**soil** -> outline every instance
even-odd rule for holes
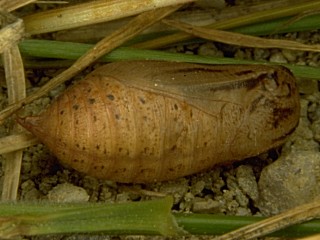
[[[320,196],[320,155],[319,151],[320,135],[320,103],[319,82],[306,79],[298,79],[301,98],[301,116],[299,126],[282,148],[275,149],[256,157],[248,159],[225,166],[216,167],[205,172],[172,181],[149,184],[121,184],[109,181],[103,181],[80,174],[59,164],[58,160],[41,144],[30,147],[24,151],[19,192],[19,200],[26,201],[48,201],[61,202],[80,201],[113,203],[153,199],[159,196],[169,194],[174,197],[174,203],[173,210],[179,212],[214,213],[243,216],[269,216],[301,204],[306,203]],[[165,50],[210,56],[226,56],[241,59],[247,59],[266,60],[271,62],[290,63],[320,67],[319,53],[312,53],[273,49],[273,50],[252,49],[232,46],[210,42],[179,46]],[[33,91],[52,77],[62,70],[48,69],[27,69],[27,76],[30,86],[28,93]],[[48,105],[53,98],[62,92],[71,83],[67,83],[52,91],[46,97],[36,101],[25,108],[26,114],[35,114]],[[277,38],[294,39],[300,42],[316,44],[320,44],[320,31],[313,31],[278,35]],[[73,236],[49,236],[33,237],[33,239],[112,239],[105,236],[71,235]],[[6,104],[7,100],[5,87],[0,88],[0,105],[2,109]],[[0,136],[6,136],[6,124],[0,127]],[[89,69],[72,80],[79,80],[92,69]],[[146,237],[136,237],[140,239]]]

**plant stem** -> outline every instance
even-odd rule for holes
[[[104,232],[110,235],[114,234],[119,235],[127,234],[162,235],[168,236],[177,235],[183,231],[177,225],[174,218],[171,213],[172,201],[171,196],[166,198],[157,200],[120,204],[90,203],[59,204],[49,203],[0,203],[0,237],[5,238],[16,237],[22,235],[59,234],[64,233],[85,233]]]
[[[106,62],[125,60],[151,60],[174,61],[208,64],[271,64],[275,65],[276,63],[248,60],[242,60],[230,58],[213,57],[176,53],[172,53],[156,50],[147,50],[131,48],[126,48],[122,47],[117,49],[102,57],[99,61]],[[24,40],[19,44],[22,55],[30,57],[52,58],[73,60],[77,59],[90,49],[93,45],[89,44],[62,42],[46,40]],[[315,67],[295,65],[291,64],[279,64],[287,67],[298,77],[314,79],[318,79],[320,75],[320,69]]]
[[[221,235],[242,227],[246,226],[250,224],[256,223],[267,218],[263,217],[237,216],[230,216],[207,214],[187,214],[175,213],[174,216],[179,226],[191,234],[198,235]],[[268,236],[292,238],[293,237],[301,237],[314,234],[319,233],[320,229],[320,220],[312,220],[312,221],[289,227],[271,234]]]
[[[237,216],[230,216],[207,214],[188,214],[178,213],[172,214],[171,209],[173,202],[172,197],[164,197],[166,198],[148,201],[121,203],[116,204],[108,203],[50,203],[46,202],[36,203],[28,203],[24,202],[12,203],[4,202],[0,203],[0,237],[4,238],[17,237],[21,235],[28,235],[26,236],[49,234],[82,233],[103,233],[107,235],[127,235],[131,234],[148,235],[160,235],[167,236],[193,234],[196,235],[220,235],[247,225],[259,222],[265,218],[259,217]],[[302,237],[320,232],[320,220],[312,220],[312,221],[289,227],[283,230],[271,234],[272,236],[285,237]]]

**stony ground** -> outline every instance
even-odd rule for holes
[[[98,180],[75,172],[60,165],[44,146],[40,144],[26,149],[24,154],[20,187],[19,191],[20,199],[25,201],[46,200],[58,202],[77,201],[125,202],[157,198],[159,196],[169,194],[174,196],[174,210],[181,212],[212,213],[221,213],[229,215],[262,215],[266,216],[278,213],[294,206],[308,202],[320,196],[320,155],[319,151],[320,135],[320,95],[318,82],[304,79],[298,79],[301,96],[301,113],[300,124],[288,141],[282,148],[276,149],[262,155],[226,166],[215,167],[206,172],[173,181],[146,185],[117,184],[113,182]],[[222,56],[226,55],[244,59],[261,59],[276,62],[316,66],[320,65],[318,53],[297,52],[285,50],[274,50],[246,49],[207,42],[185,46],[179,46],[168,51],[173,51],[212,56]],[[54,70],[28,70],[27,75],[30,85],[29,91],[33,91],[37,84],[41,84],[58,73]],[[289,39],[296,39],[305,43],[320,43],[320,35],[319,31],[287,34],[280,36]],[[62,86],[50,93],[48,97],[39,100],[26,108],[30,113],[37,112],[49,103],[53,97],[63,91],[66,86]],[[6,102],[6,92],[3,86],[0,90],[0,107],[4,106]],[[89,239],[88,236],[84,237],[78,236],[57,236],[57,239]],[[1,126],[0,131],[1,136],[6,136],[5,126]],[[106,239],[106,237],[95,236],[90,239]],[[46,237],[33,238],[36,239],[46,239]]]

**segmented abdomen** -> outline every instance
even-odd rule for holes
[[[121,182],[145,182],[167,180],[191,174],[209,168],[220,161],[221,153],[226,151],[223,145],[219,144],[226,140],[216,132],[222,127],[216,116],[211,116],[185,103],[169,97],[141,90],[126,86],[112,78],[95,77],[81,82],[69,89],[53,103],[49,109],[38,117],[26,117],[25,122],[34,122],[29,129],[45,143],[61,161],[77,170],[102,179],[109,179]],[[224,153],[223,159],[228,156]]]

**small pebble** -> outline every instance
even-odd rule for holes
[[[286,63],[288,62],[286,58],[285,58],[281,52],[275,52],[277,53],[273,53],[270,57],[269,61],[271,62],[278,63]]]
[[[262,170],[261,176],[258,184],[260,193],[260,197],[257,203],[257,206],[264,215],[274,215],[289,209],[312,201],[320,196],[320,153],[311,151],[301,151],[297,152],[293,151],[286,156],[282,156],[277,160]]]
[[[209,42],[204,44],[203,44],[198,48],[198,52],[197,50],[198,55],[208,56],[212,56],[223,57],[223,52],[219,51],[213,43]]]
[[[89,196],[85,190],[85,189],[73,185],[68,183],[63,183],[65,184],[60,184],[53,188],[48,194],[48,199],[53,202],[80,202],[86,202],[89,200]]]
[[[205,186],[205,182],[200,180],[201,181],[197,181],[194,185],[191,186],[191,191],[193,195],[199,195],[203,190]]]
[[[316,120],[318,121],[313,122],[311,126],[312,131],[314,135],[314,140],[316,140],[319,144],[320,142],[320,120]]]
[[[256,48],[256,50],[255,48],[253,52],[254,54],[254,59],[257,60],[266,60],[270,55],[270,51],[266,50],[267,49]]]
[[[220,203],[217,201],[210,199],[206,199],[198,198],[194,200],[192,211],[196,213],[216,213],[220,212],[221,203]]]
[[[36,199],[41,199],[42,195],[38,189],[36,189],[35,183],[31,180],[30,179],[22,183],[21,184],[21,199],[29,201],[31,200],[32,201]]]
[[[291,50],[284,49],[280,52],[282,52],[282,55],[286,58],[284,59],[288,59],[286,60],[290,62],[295,62],[297,57],[296,52]]]
[[[258,190],[258,186],[252,168],[252,166],[246,165],[241,165],[243,166],[239,166],[236,170],[236,173],[237,181],[241,190],[253,200],[257,200],[259,196]]]
[[[188,183],[186,179],[185,178],[181,178],[175,181],[170,181],[162,183],[160,188],[159,192],[174,196],[174,202],[175,204],[179,202],[188,191]]]

